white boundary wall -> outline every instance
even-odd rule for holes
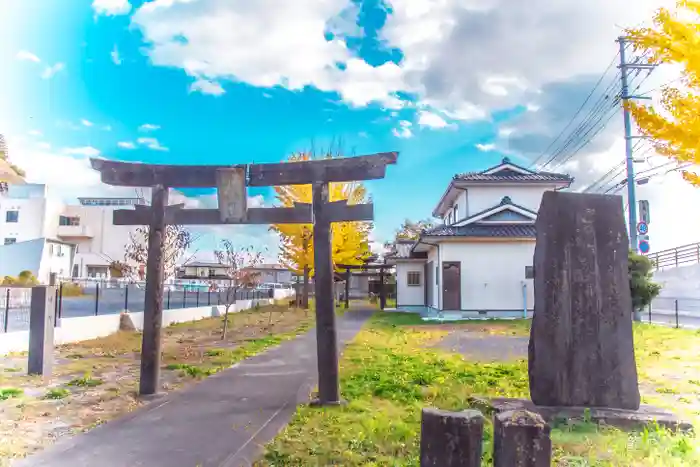
[[[96,316],[65,318],[60,319],[57,326],[54,330],[54,345],[61,345],[108,336],[117,332],[120,324],[120,314],[108,314]],[[225,305],[218,305],[168,310],[164,310],[162,326],[166,327],[173,324],[194,321],[223,315],[226,309]],[[5,355],[11,352],[22,352],[28,350],[29,340],[29,331],[25,330],[0,334],[0,355]],[[280,300],[292,296],[294,291],[287,289],[275,289],[274,293],[275,299],[239,300],[229,308],[230,313],[251,309],[257,305],[263,306],[273,304],[275,300]],[[138,330],[143,330],[144,312],[139,312],[129,313],[132,322]]]

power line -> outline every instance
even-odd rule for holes
[[[552,168],[554,170],[561,166],[573,158],[577,154],[605,129],[615,114],[615,111],[620,100],[617,96],[614,101],[604,114],[600,113],[596,115],[597,119],[587,130],[584,134],[576,135],[577,139],[573,137],[568,144],[558,153],[551,159],[554,160],[558,156],[562,154],[565,149],[572,144],[574,144],[574,150],[560,159]],[[596,123],[600,124],[596,129]]]
[[[619,51],[613,58],[610,63],[584,101],[567,124],[558,135],[542,153],[531,163],[530,167],[535,166],[556,143],[564,134],[572,124],[584,108],[600,85],[609,71],[613,66],[617,60],[619,53]]]
[[[592,183],[585,187],[582,191],[584,193],[590,192],[597,186],[601,184],[607,178],[612,174],[617,171],[621,170],[624,166],[624,160],[614,166],[607,172],[599,178]],[[616,176],[614,174],[613,178]]]
[[[550,165],[559,158],[570,147],[580,141],[581,137],[589,134],[594,126],[611,110],[615,108],[616,102],[610,103],[606,101],[611,97],[606,93],[589,112],[586,116],[571,133],[568,137],[552,154],[549,158],[542,166],[542,169]],[[614,100],[618,100],[618,96],[614,96]]]

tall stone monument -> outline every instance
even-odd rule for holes
[[[534,257],[534,280],[535,308],[529,345],[529,378],[531,399],[537,406],[600,407],[635,410],[641,407],[633,345],[632,324],[632,304],[628,273],[629,246],[621,200],[618,196],[556,192],[546,192],[543,197],[536,222],[537,240]]]

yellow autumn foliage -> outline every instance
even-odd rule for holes
[[[279,258],[281,264],[298,274],[302,274],[305,266],[309,268],[313,276],[314,253],[313,244],[313,224],[275,224],[270,227],[280,235],[281,243]],[[369,234],[372,228],[372,222],[338,222],[331,224],[332,248],[332,256],[333,264],[345,264],[358,265],[363,263],[371,254],[369,243]],[[348,204],[360,204],[368,202],[368,196],[364,184],[357,182],[329,183],[329,201],[348,200]],[[312,185],[288,185],[274,187],[278,204],[283,207],[291,207],[296,203],[312,203]],[[289,161],[302,161],[312,159],[308,153],[299,153],[289,156]],[[304,249],[305,237],[308,247]]]
[[[654,26],[627,31],[630,39],[636,50],[650,50],[649,62],[657,64],[672,64],[681,65],[683,69],[681,80],[682,88],[669,85],[663,86],[660,108],[630,102],[628,106],[642,134],[650,138],[659,154],[664,155],[680,163],[700,163],[700,25],[700,1],[680,1],[678,5],[678,11],[672,12],[667,9],[659,9],[654,18]],[[696,186],[700,186],[700,175],[687,171],[682,173],[686,180]]]

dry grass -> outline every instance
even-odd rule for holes
[[[15,394],[0,403],[0,466],[8,465],[11,459],[25,456],[50,444],[60,437],[87,430],[138,407],[143,403],[137,396],[141,340],[141,334],[134,332],[120,332],[107,337],[63,346],[56,349],[56,364],[53,377],[49,380],[26,375],[26,357],[12,356],[0,360],[0,388],[10,390],[7,394]],[[209,374],[226,368],[241,359],[251,356],[294,336],[313,325],[313,313],[279,306],[269,306],[258,309],[229,315],[229,332],[226,340],[221,340],[222,318],[214,318],[174,325],[163,330],[163,358],[162,391],[172,391]],[[22,390],[23,394],[16,395],[12,389]]]

